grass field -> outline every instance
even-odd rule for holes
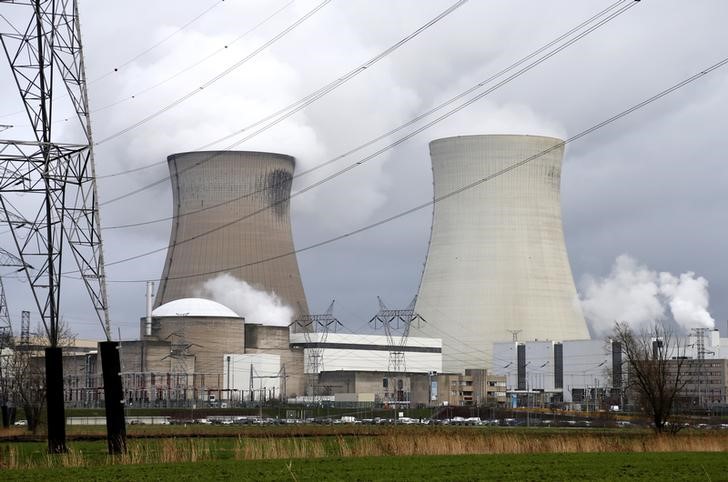
[[[295,480],[522,480],[728,480],[728,432],[721,430],[688,430],[673,436],[659,436],[647,430],[428,426],[206,426],[130,426],[127,454],[109,457],[103,432],[93,427],[74,427],[69,442],[69,454],[48,456],[45,442],[25,435],[14,429],[0,433],[0,480],[141,480]]]
[[[3,481],[21,480],[25,481],[44,480],[64,481],[69,480],[131,480],[140,481],[163,480],[249,480],[253,481],[288,480],[429,480],[517,480],[521,481],[560,480],[728,480],[728,458],[725,453],[604,453],[434,456],[373,457],[242,461],[222,460],[187,463],[149,465],[113,465],[78,468],[3,470],[0,474]]]
[[[159,435],[155,437],[150,433],[129,439],[127,454],[114,458],[107,456],[105,439],[70,440],[68,454],[51,457],[47,455],[45,442],[21,441],[0,441],[0,469],[38,469],[58,467],[93,467],[107,465],[128,465],[223,461],[312,459],[414,456],[488,455],[503,454],[643,453],[650,452],[719,452],[728,460],[728,433],[721,431],[687,432],[672,436],[658,436],[646,431],[568,430],[536,429],[485,429],[466,427],[361,427],[345,433],[344,427],[301,427],[299,432],[291,429],[260,432],[260,428],[250,427],[249,431],[231,432],[225,436]]]

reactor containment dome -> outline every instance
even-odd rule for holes
[[[522,340],[545,339],[567,340],[589,338],[588,330],[578,301],[563,237],[560,201],[560,183],[563,142],[556,138],[519,135],[480,135],[454,137],[435,140],[430,143],[435,199],[431,238],[415,311],[428,321],[416,329],[417,335],[443,338],[443,369],[447,372],[461,372],[466,368],[486,367],[490,364],[493,343],[512,340],[514,332]],[[470,188],[465,187],[481,180],[485,181]]]
[[[219,317],[228,318],[241,318],[239,315],[229,308],[221,304],[214,301],[200,298],[185,298],[172,301],[156,308],[151,313],[152,317],[161,318],[187,316],[205,318],[215,318]]]
[[[226,273],[256,288],[275,293],[283,302],[305,315],[308,310],[293,244],[289,210],[290,193],[294,167],[294,158],[288,155],[260,152],[234,151],[206,151],[174,154],[168,157],[173,196],[173,220],[169,245],[162,277],[155,301],[156,308],[176,299],[196,297],[206,281]]]

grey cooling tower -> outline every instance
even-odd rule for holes
[[[587,327],[579,305],[563,237],[560,203],[560,179],[563,148],[559,139],[535,136],[505,135],[486,135],[445,138],[430,142],[435,200],[549,149],[557,147],[523,165],[474,187],[434,203],[431,241],[415,310],[427,320],[417,334],[443,338],[443,367],[446,372],[461,372],[466,368],[479,368],[490,366],[493,342],[512,340],[512,331],[519,330],[518,340],[549,339],[556,340],[589,338]]]
[[[295,254],[284,255],[294,251],[289,214],[289,200],[294,164],[294,157],[280,154],[256,152],[210,151],[173,154],[168,157],[173,192],[174,214],[169,246],[162,278],[155,301],[155,307],[177,299],[196,297],[203,282],[225,272],[260,289],[274,293],[297,312],[307,313],[307,305]]]

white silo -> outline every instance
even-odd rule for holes
[[[431,240],[416,307],[427,322],[419,328],[418,335],[443,338],[443,369],[448,372],[490,366],[493,342],[512,340],[512,331],[520,331],[518,339],[582,339],[590,337],[579,305],[563,237],[560,203],[560,180],[563,145],[561,140],[548,137],[517,135],[481,135],[445,138],[430,142],[435,200],[542,152],[548,152],[513,170],[434,204]]]

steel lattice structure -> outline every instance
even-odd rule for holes
[[[93,151],[93,144],[77,5],[76,0],[0,0],[0,4],[11,5],[22,10],[14,23],[14,32],[0,34],[0,39],[33,132],[34,140],[0,140],[0,212],[10,228],[17,252],[24,265],[33,265],[35,269],[25,271],[51,346],[57,346],[61,279],[64,250],[70,249],[77,269],[76,275],[83,280],[107,339],[110,332]],[[77,136],[77,142],[60,142],[53,129],[54,111],[59,99],[71,105],[75,115],[64,123],[63,136]],[[12,198],[17,192],[24,195],[22,209],[12,205]]]
[[[12,330],[12,326],[2,279],[0,275],[0,351],[3,347],[13,345]],[[18,257],[4,249],[0,247],[0,267],[28,268],[32,268],[25,265]]]
[[[416,295],[406,309],[389,309],[380,297],[377,297],[379,304],[379,311],[369,322],[376,328],[384,328],[389,348],[389,362],[388,371],[393,373],[406,372],[406,364],[404,348],[407,342],[409,336],[411,325],[416,324],[418,328],[421,322],[425,321],[419,314],[415,313],[415,306],[417,299]],[[401,334],[396,332],[401,329]]]
[[[309,368],[309,379],[307,383],[310,395],[315,396],[319,373],[324,370],[323,356],[324,346],[331,330],[336,331],[337,326],[344,326],[333,314],[335,300],[332,301],[325,313],[321,314],[307,315],[302,315],[290,325],[300,328],[303,333],[307,346],[307,364]]]

